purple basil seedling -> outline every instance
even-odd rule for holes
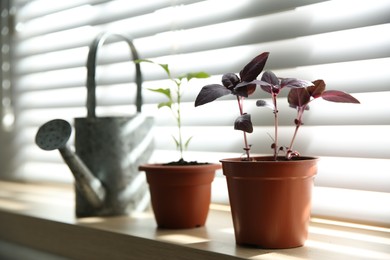
[[[251,115],[243,112],[243,103],[245,98],[254,93],[258,86],[264,91],[270,94],[272,103],[269,103],[264,100],[258,100],[255,104],[259,107],[268,107],[272,109],[274,114],[274,142],[271,146],[273,150],[273,154],[274,160],[277,160],[279,152],[284,151],[287,160],[300,155],[298,152],[293,150],[293,146],[298,130],[303,123],[302,119],[304,111],[309,109],[308,104],[314,100],[320,97],[327,101],[347,103],[360,103],[357,99],[345,92],[334,90],[325,90],[325,82],[322,80],[310,81],[292,78],[279,78],[273,72],[269,71],[264,72],[260,80],[256,79],[263,70],[270,52],[264,52],[254,58],[240,71],[239,76],[233,73],[227,73],[222,76],[222,85],[218,84],[212,84],[204,86],[199,93],[195,101],[195,106],[199,106],[213,101],[223,96],[230,94],[235,95],[237,99],[240,114],[234,123],[234,129],[243,131],[244,135],[244,150],[246,154],[246,160],[251,160],[250,153],[250,144],[248,146],[247,133],[253,133],[253,125],[251,121]],[[297,116],[294,121],[296,127],[291,141],[288,147],[278,145],[278,107],[277,98],[283,88],[289,88],[288,99],[289,106],[297,110]]]

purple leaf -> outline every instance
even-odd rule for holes
[[[302,107],[306,105],[310,102],[310,95],[306,88],[291,88],[288,95],[288,102],[290,106],[294,108],[298,107]]]
[[[236,74],[232,73],[227,73],[222,76],[222,82],[223,86],[224,86],[229,89],[233,89],[240,81],[240,80]]]
[[[324,91],[321,96],[324,99],[328,101],[334,102],[347,103],[355,103],[360,104],[360,102],[355,98],[349,94],[342,91],[332,90],[327,90],[329,91]]]
[[[304,109],[305,110],[307,111],[310,110],[310,106],[308,105],[306,105]],[[293,105],[289,105],[289,107],[296,109],[297,107]]]
[[[272,109],[272,110],[274,109],[274,105],[271,103],[264,100],[257,100],[256,102],[256,106],[261,107],[267,107]]]
[[[310,86],[314,85],[313,84],[312,82],[306,80],[302,80],[293,78],[285,78],[281,80],[281,88],[287,87],[294,88],[300,88]]]
[[[244,81],[239,83],[234,87],[237,89],[245,87],[249,85],[253,85],[253,81],[249,82]]]
[[[268,58],[269,54],[269,52],[263,52],[263,53],[259,55],[254,58],[240,71],[240,75],[241,81],[244,81],[249,82],[257,78],[257,77],[262,71]]]
[[[242,96],[247,97],[255,92],[256,88],[256,84],[253,83],[254,81],[250,82],[240,82],[239,85],[238,83],[234,89],[233,94],[235,94],[239,96]]]
[[[272,94],[272,85],[268,84],[270,85],[260,85],[260,86],[262,90],[271,94]]]
[[[309,93],[313,98],[317,98],[320,97],[325,90],[326,85],[324,81],[322,80],[317,80],[313,81],[313,83],[315,85],[307,87],[307,89]]]
[[[253,126],[251,121],[251,117],[250,114],[246,114],[246,113],[237,118],[234,123],[234,128],[235,130],[239,130],[244,131],[248,133],[252,133],[253,131]]]
[[[265,81],[259,80],[253,80],[255,81],[251,81],[254,83],[255,83],[255,84],[260,86],[263,91],[264,89],[264,91],[269,93],[272,94],[273,85]]]
[[[271,71],[267,71],[263,73],[261,80],[262,81],[266,82],[272,85],[277,86],[279,85],[279,80],[275,74]]]
[[[197,97],[195,101],[195,107],[211,102],[218,98],[226,95],[231,94],[231,91],[225,87],[221,85],[217,84],[210,84],[212,85],[207,85],[202,88]]]

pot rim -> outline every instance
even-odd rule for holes
[[[245,164],[253,163],[280,164],[284,163],[288,164],[292,163],[296,163],[296,164],[311,160],[315,161],[319,161],[320,159],[319,157],[315,156],[304,156],[294,157],[294,158],[290,160],[286,160],[283,156],[279,156],[277,157],[284,160],[279,160],[275,161],[273,160],[273,156],[265,155],[267,156],[252,156],[251,158],[256,160],[248,161],[242,159],[244,158],[240,157],[226,158],[220,160],[221,163],[247,163]]]
[[[161,163],[153,163],[151,164],[141,164],[138,169],[141,171],[155,170],[164,169],[162,170],[173,171],[180,171],[182,172],[191,171],[195,169],[199,169],[204,168],[212,170],[217,170],[222,168],[222,165],[217,163],[211,163],[195,165],[165,165]]]
[[[264,178],[271,179],[286,179],[284,178],[292,179],[315,176],[317,172],[318,157],[301,157],[301,160],[294,159],[296,160],[273,161],[273,156],[255,156],[259,161],[242,161],[242,158],[229,158],[221,160],[223,167],[223,175],[230,178],[243,179],[247,178],[252,179]]]
[[[149,185],[176,186],[191,186],[208,184],[212,182],[215,176],[215,170],[222,168],[222,165],[218,164],[197,165],[193,166],[166,166],[162,164],[145,164],[139,166],[139,170],[145,172],[147,181]]]

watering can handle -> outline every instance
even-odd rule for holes
[[[139,59],[139,57],[135,47],[131,40],[121,34],[101,33],[94,40],[89,47],[89,51],[87,61],[87,118],[96,118],[96,114],[95,110],[96,106],[96,82],[95,78],[96,72],[96,59],[98,47],[104,44],[105,40],[111,36],[118,37],[127,42],[130,48],[133,59],[133,61]],[[137,87],[136,100],[136,104],[137,112],[141,112],[142,102],[142,76],[140,67],[140,63],[136,63],[136,83]]]

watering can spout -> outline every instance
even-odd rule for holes
[[[94,176],[88,168],[81,160],[66,144],[71,134],[71,126],[67,121],[60,119],[56,119],[48,122],[41,126],[38,131],[35,140],[37,145],[44,150],[53,150],[58,149],[62,157],[73,173],[75,180],[76,187],[79,191],[91,205],[97,208],[103,205],[106,195],[105,189],[99,179]]]
[[[106,196],[106,192],[100,180],[94,176],[88,168],[74,152],[67,148],[68,149],[61,149],[59,150],[64,160],[70,169],[73,174],[75,179],[75,183],[78,190],[93,207],[98,208],[102,206],[104,202]]]

